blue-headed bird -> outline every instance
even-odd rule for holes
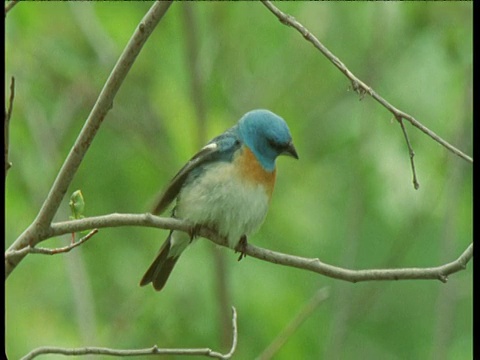
[[[261,109],[248,112],[232,127],[213,139],[187,162],[185,166],[176,174],[160,197],[152,213],[161,214],[175,198],[176,204],[171,215],[175,218],[187,220],[195,227],[208,227],[224,237],[231,249],[238,249],[240,243],[245,246],[247,237],[256,231],[265,219],[274,187],[276,175],[275,159],[281,155],[287,155],[298,159],[289,128],[283,119],[270,111]],[[179,257],[196,236],[180,231],[171,231],[160,249],[159,253],[141,280],[140,285],[144,286],[151,282],[156,290],[162,289]]]

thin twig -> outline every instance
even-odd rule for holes
[[[419,186],[420,186],[418,181],[417,178],[415,166],[414,159],[415,154],[411,145],[405,126],[403,122],[403,118],[398,118],[397,121],[398,121],[400,125],[405,138],[406,143],[409,151],[409,154],[411,166],[413,177],[413,182],[415,190],[418,190]]]
[[[106,115],[113,106],[113,100],[123,82],[147,39],[168,9],[171,4],[171,1],[157,1],[152,6],[140,23],[132,36],[113,69],[102,90],[76,141],[66,159],[37,217],[37,223],[48,226],[56,212],[60,203],[64,196],[82,160],[93,140]]]
[[[64,348],[47,346],[34,349],[22,358],[22,360],[30,360],[40,355],[49,354],[58,354],[70,356],[74,355],[78,356],[85,355],[95,355],[118,356],[125,357],[147,355],[168,355],[191,356],[206,356],[212,358],[226,360],[231,358],[236,350],[238,333],[237,328],[237,314],[235,308],[232,306],[232,325],[233,335],[232,344],[230,350],[226,355],[208,348],[176,349],[170,349],[160,348],[156,345],[148,348],[138,349],[115,349],[103,347]]]
[[[7,2],[7,4],[5,6],[5,17],[9,11],[16,5],[21,1],[19,0],[14,0]]]
[[[353,89],[362,96],[367,93],[394,115],[396,119],[402,118],[406,120],[437,142],[453,153],[467,161],[473,164],[473,159],[443,139],[418,121],[412,116],[396,108],[358,78],[332,53],[304,26],[293,17],[281,11],[269,1],[262,0],[262,3],[279,19],[282,24],[295,28],[305,39],[311,43],[347,77],[350,81]]]
[[[105,117],[113,105],[113,100],[146,41],[173,2],[170,1],[155,1],[137,27],[114,67],[102,90],[75,143],[66,158],[35,220],[14,242],[8,250],[19,250],[29,245],[35,246],[48,229],[74,176]],[[24,257],[18,256],[5,263],[5,273],[6,279],[13,270]]]
[[[248,244],[244,247],[245,254],[255,258],[276,264],[307,270],[329,277],[354,283],[365,281],[405,280],[422,279],[429,280],[434,279],[446,282],[449,275],[465,269],[467,264],[473,256],[473,243],[471,243],[458,259],[446,264],[434,267],[354,270],[333,266],[323,262],[316,258],[307,258],[281,253]],[[127,226],[140,226],[183,231],[190,234],[194,226],[187,221],[171,218],[164,218],[148,214],[109,214],[111,215],[100,216],[62,222],[52,224],[43,235],[42,241],[52,237],[95,228],[103,228]],[[198,235],[208,239],[221,246],[227,247],[227,240],[212,230],[204,227],[197,231]],[[5,263],[14,262],[17,255],[10,250],[5,253]]]
[[[225,359],[229,359],[232,357],[236,350],[238,339],[237,317],[237,315],[236,308],[232,306],[232,344],[230,350],[227,354],[225,354],[223,358]]]
[[[5,172],[5,177],[8,171],[12,165],[9,159],[9,131],[10,121],[13,109],[13,105],[15,94],[15,79],[12,75],[10,86],[10,94],[8,108],[5,113],[4,128],[4,150]]]
[[[34,254],[53,255],[70,252],[73,249],[81,245],[87,241],[98,232],[98,229],[94,229],[88,233],[88,234],[77,241],[67,246],[63,247],[50,249],[48,248],[43,248],[33,247],[29,245],[21,250],[15,250],[10,253],[13,256],[23,256],[27,254]]]

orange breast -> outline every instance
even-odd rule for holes
[[[262,184],[265,188],[270,198],[272,194],[275,182],[276,174],[276,168],[271,172],[266,171],[261,165],[251,150],[246,147],[241,148],[241,152],[235,160],[236,165],[240,171],[243,178],[248,181],[257,184]]]

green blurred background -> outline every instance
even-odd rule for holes
[[[254,108],[267,108],[287,119],[301,160],[279,159],[277,183],[269,214],[260,231],[249,239],[256,245],[353,269],[388,267],[428,267],[454,260],[472,240],[472,167],[408,124],[421,189],[414,189],[407,148],[400,128],[390,113],[367,96],[362,99],[351,89],[348,80],[296,31],[281,24],[261,3],[173,3],[138,57],[68,191],[82,189],[89,216],[118,212],[141,213],[148,211],[156,194],[203,143],[235,123],[242,114]],[[43,344],[64,347],[103,346],[115,348],[168,347],[208,347],[226,352],[229,346],[231,305],[238,310],[239,341],[235,359],[253,359],[260,355],[320,288],[328,287],[330,293],[273,358],[277,359],[472,359],[472,263],[465,271],[452,275],[446,285],[438,281],[371,282],[352,284],[250,258],[237,262],[233,252],[201,239],[184,254],[163,293],[137,285],[168,232],[141,227],[102,229],[90,242],[66,255],[26,257],[6,282],[6,352],[12,360]],[[6,15],[6,96],[11,75],[16,78],[16,95],[10,129],[10,160],[13,164],[6,181],[6,248],[33,221],[64,159],[90,111],[117,58],[151,3],[31,3],[20,3]],[[300,21],[359,77],[394,105],[408,113],[468,154],[472,154],[472,3],[334,3],[281,2],[276,5]],[[42,246],[62,246],[69,243],[70,235],[44,242]],[[56,216],[56,221],[69,219],[68,196]],[[219,271],[228,285],[219,287]]]

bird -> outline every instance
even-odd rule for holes
[[[188,221],[193,224],[192,228],[207,227],[225,238],[229,247],[236,250],[241,246],[246,246],[248,237],[258,229],[266,217],[276,178],[276,160],[278,156],[285,155],[298,159],[298,155],[288,126],[283,118],[266,109],[257,109],[248,112],[240,118],[236,124],[210,141],[183,166],[168,184],[156,202],[152,214],[161,214],[176,199],[171,217]],[[140,287],[152,283],[155,290],[159,291],[163,289],[172,271],[180,256],[196,236],[195,234],[172,230],[161,247],[157,256],[140,281]]]

